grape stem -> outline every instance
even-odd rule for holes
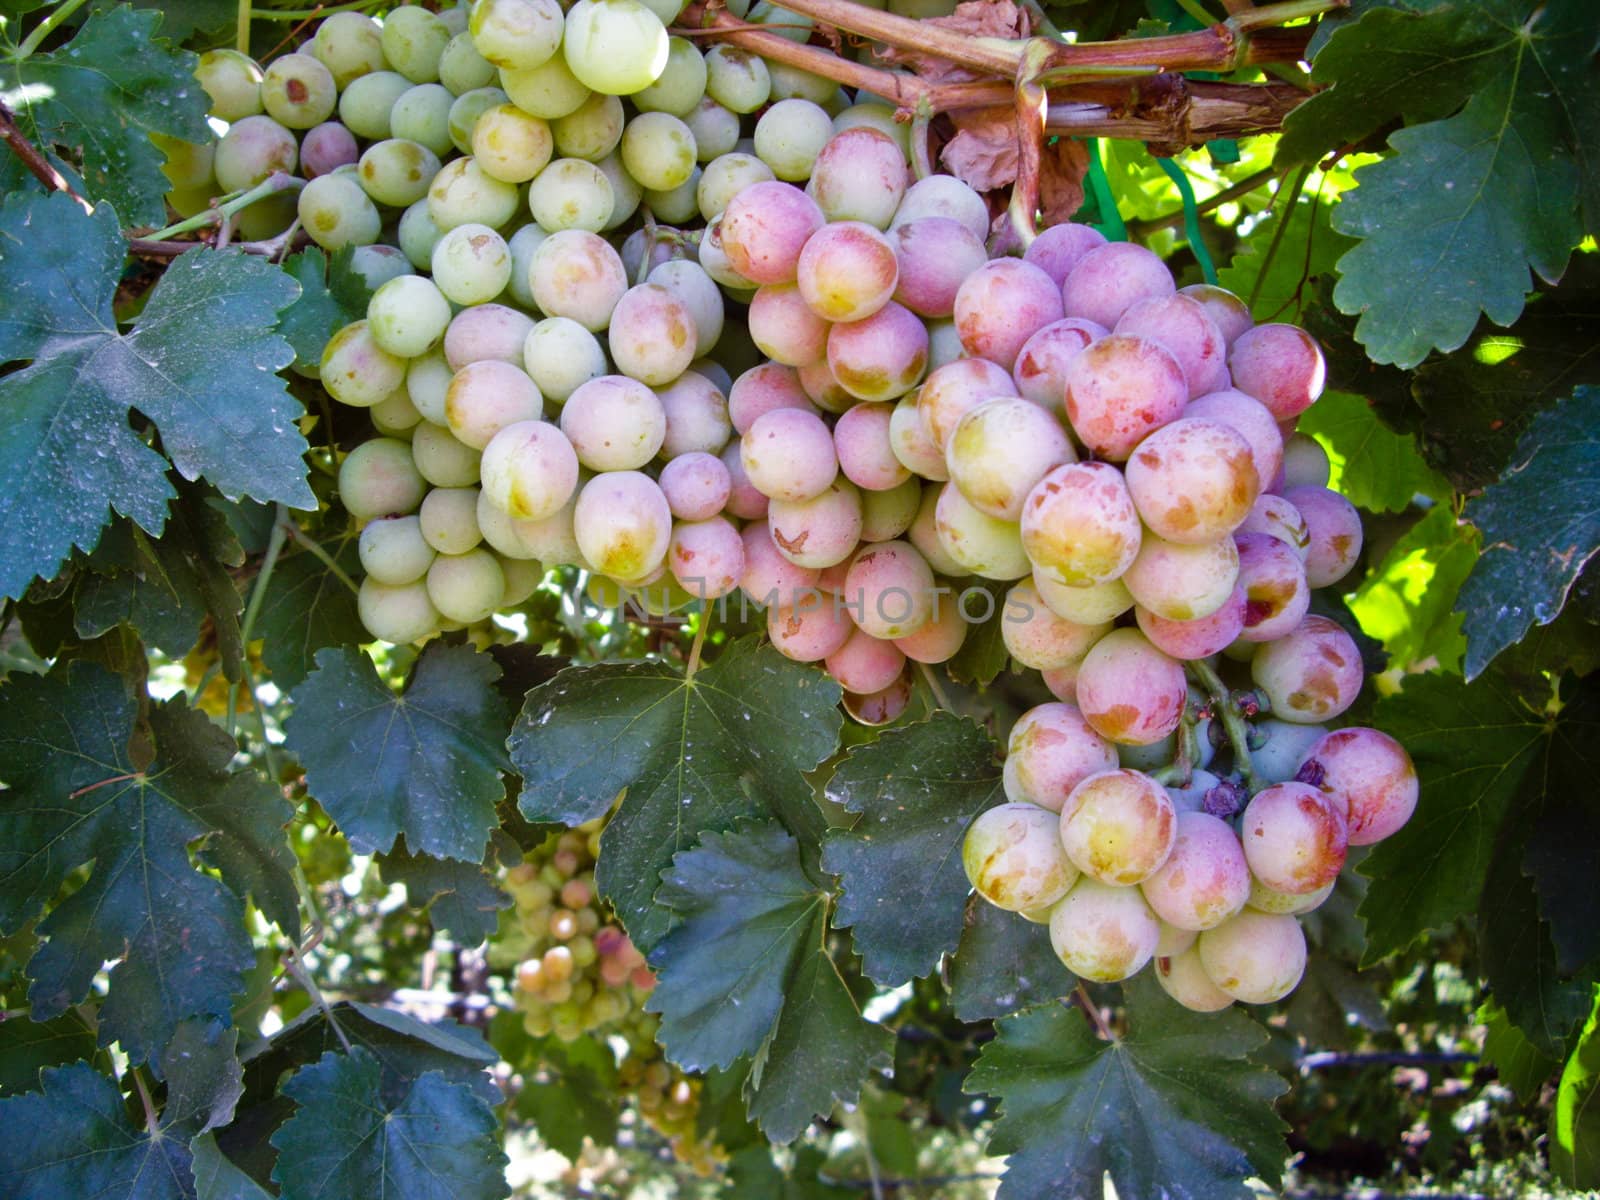
[[[1152,779],[1164,786],[1186,788],[1191,784],[1200,749],[1197,734],[1197,714],[1192,704],[1186,704],[1177,731],[1177,741],[1173,762],[1167,766],[1149,773]]]
[[[935,700],[941,709],[948,711],[955,711],[938,680],[936,673],[928,663],[919,663],[919,668]]]
[[[203,212],[160,230],[146,235],[148,241],[157,242],[220,223],[260,200],[286,190],[300,190],[308,182],[282,172],[275,172],[266,179],[251,188],[232,195]]]
[[[146,1129],[152,1135],[159,1133],[160,1123],[151,1093],[142,1075],[140,1068],[134,1067],[129,1071],[141,1101],[146,1120]]]
[[[0,101],[0,138],[22,163],[24,167],[51,191],[65,193],[78,203],[85,213],[92,213],[93,207],[25,136],[16,124],[12,111]]]
[[[1093,1026],[1100,1039],[1108,1042],[1115,1041],[1114,1036],[1099,1008],[1089,995],[1085,984],[1080,980],[1069,998],[1082,1010]]]
[[[1253,795],[1262,785],[1254,769],[1249,748],[1249,728],[1225,683],[1208,660],[1194,660],[1184,664],[1190,675],[1207,693],[1216,717],[1222,722],[1233,752],[1235,768],[1241,775],[1248,790]]]
[[[49,36],[56,29],[82,6],[87,0],[66,0],[39,24],[19,46],[15,56],[15,61],[19,62],[30,57]]]
[[[702,604],[699,623],[691,647],[685,670],[685,682],[688,683],[693,677],[699,666],[703,646],[711,621],[711,607],[707,604]]]

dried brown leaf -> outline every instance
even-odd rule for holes
[[[968,36],[1012,39],[1028,37],[1033,29],[1030,14],[1010,0],[964,0],[950,16],[925,19],[923,23],[934,25]],[[889,64],[908,67],[930,83],[960,82],[977,78],[976,73],[928,53],[886,46],[876,51],[876,57]]]

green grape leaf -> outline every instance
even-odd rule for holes
[[[45,940],[28,963],[34,1018],[48,1020],[87,995],[104,962],[116,961],[100,1016],[100,1041],[118,1041],[135,1064],[154,1057],[186,1016],[207,1014],[226,1020],[255,956],[244,921],[243,895],[250,893],[268,916],[293,935],[299,934],[290,852],[282,827],[292,813],[277,787],[252,771],[228,772],[236,746],[222,730],[178,700],[151,707],[147,730],[155,754],[147,769],[136,765],[128,743],[136,737],[137,706],[118,678],[96,665],[59,665],[44,677],[14,676],[0,692],[0,776],[10,785],[0,796],[0,929],[10,930],[37,916],[79,866],[95,863],[86,881],[37,926]],[[202,863],[216,868],[220,878],[193,868],[191,846]]]
[[[1009,660],[1009,652],[1004,643],[1002,622],[1004,618],[1005,597],[1010,585],[975,577],[957,581],[954,595],[938,598],[941,603],[958,604],[969,629],[961,647],[945,666],[950,676],[955,682],[979,685],[988,685],[1004,670]]]
[[[1327,451],[1336,474],[1331,485],[1359,507],[1371,512],[1398,512],[1407,509],[1418,494],[1442,499],[1448,495],[1448,485],[1423,461],[1412,435],[1394,432],[1384,425],[1364,397],[1330,390],[1298,419],[1298,431],[1315,437]]]
[[[508,765],[500,745],[511,718],[493,684],[500,671],[492,659],[469,646],[451,646],[436,641],[424,649],[403,692],[398,695],[383,682],[370,659],[354,646],[319,650],[316,669],[293,693],[294,714],[284,723],[285,743],[305,768],[308,789],[358,850],[388,852],[402,833],[416,852],[482,863],[496,819],[495,806],[504,794],[501,773]]]
[[[865,1020],[826,949],[828,895],[806,878],[795,839],[775,824],[745,826],[728,834],[708,833],[696,848],[678,853],[663,878],[657,901],[675,909],[682,919],[651,955],[659,978],[646,1007],[662,1016],[658,1037],[671,1059],[691,1071],[728,1067],[741,1056],[755,1058],[748,1089],[750,1113],[774,1141],[793,1141],[816,1114],[828,1114],[837,1100],[853,1102],[868,1071],[888,1064],[892,1033]]]
[[[833,924],[852,927],[854,943],[868,977],[893,987],[935,969],[943,955],[954,952],[961,937],[966,899],[971,889],[960,859],[965,829],[979,812],[1004,799],[993,740],[975,722],[940,711],[927,721],[885,732],[876,742],[856,748],[836,769],[827,787],[827,797],[862,817],[852,828],[831,830],[822,857],[823,870],[841,877],[843,890]]]
[[[126,248],[109,205],[87,216],[67,197],[14,196],[0,205],[0,291],[10,302],[0,320],[0,363],[32,358],[29,366],[0,378],[0,404],[9,414],[0,464],[0,597],[18,597],[33,575],[51,576],[73,546],[93,549],[108,518],[107,505],[154,535],[162,532],[173,495],[166,461],[128,423],[132,408],[154,423],[166,455],[185,479],[205,478],[232,500],[244,495],[310,509],[316,502],[306,482],[305,442],[293,424],[302,411],[274,372],[289,362],[290,348],[270,330],[277,312],[293,299],[295,285],[277,268],[239,253],[197,249],[170,264],[130,333],[119,334],[111,307]]]
[[[318,368],[327,342],[336,331],[347,324],[365,317],[368,295],[355,281],[350,266],[355,247],[347,247],[336,252],[330,260],[320,248],[313,246],[287,259],[282,268],[301,285],[300,296],[283,314],[278,331],[292,346],[297,364],[307,368]]]
[[[72,1063],[80,1060],[95,1061],[98,1049],[94,1031],[77,1009],[71,1009],[50,1020],[38,1023],[23,1016],[14,1016],[0,1023],[0,1097],[38,1089],[40,1069]]]
[[[498,1123],[491,1108],[469,1088],[433,1071],[421,1075],[397,1102],[383,1096],[381,1063],[370,1051],[356,1045],[346,1055],[330,1051],[314,1064],[301,1068],[281,1089],[298,1106],[295,1114],[270,1139],[279,1152],[274,1176],[287,1200],[347,1200],[358,1195],[386,1200],[496,1200],[510,1193],[504,1174],[507,1160],[496,1136]]]
[[[184,1139],[136,1128],[128,1117],[122,1095],[113,1080],[87,1064],[81,1063],[42,1071],[42,1090],[0,1100],[0,1156],[8,1195],[24,1200],[53,1200],[58,1197],[125,1197],[129,1200],[194,1200],[189,1150]]]
[[[1555,735],[1563,750],[1545,782],[1542,803],[1533,814],[1523,814],[1528,843],[1520,867],[1531,876],[1539,894],[1540,910],[1550,923],[1558,968],[1569,974],[1600,956],[1600,849],[1600,798],[1592,784],[1594,770],[1600,767],[1600,752],[1589,739],[1600,726],[1600,690],[1592,680],[1579,684],[1563,679],[1560,693],[1563,705]]]
[[[1230,263],[1218,271],[1219,284],[1252,303],[1252,314],[1257,322],[1299,323],[1304,309],[1315,301],[1314,280],[1332,276],[1338,259],[1356,243],[1333,229],[1329,218],[1333,207],[1306,196],[1293,206],[1281,237],[1276,236],[1281,221],[1276,211],[1254,224]]]
[[[300,551],[280,558],[268,583],[253,631],[263,639],[262,660],[276,685],[284,692],[296,688],[314,668],[316,652],[328,647],[359,644],[369,638],[359,618],[355,592],[314,554]],[[358,543],[352,538],[326,548],[347,578],[359,573]]]
[[[1486,1028],[1482,1057],[1497,1070],[1500,1080],[1512,1089],[1520,1103],[1529,1103],[1536,1099],[1542,1086],[1558,1070],[1559,1062],[1542,1054],[1509,1019],[1501,1006],[1492,999],[1481,1005],[1475,1019]]]
[[[182,1127],[198,1135],[229,1123],[243,1091],[241,1066],[236,1053],[239,1031],[216,1019],[191,1018],[181,1022],[161,1056],[162,1073],[167,1081],[167,1097],[161,1113],[162,1128]]]
[[[191,142],[208,143],[214,139],[206,120],[207,96],[192,77],[197,58],[155,36],[162,19],[160,13],[123,7],[92,12],[67,46],[20,60],[0,52],[0,86],[23,134],[36,145],[82,151],[82,179],[90,199],[114,203],[132,222],[159,227],[166,220],[163,198],[170,186],[160,169],[166,157],[148,138],[154,132]]]
[[[1597,109],[1593,68],[1596,34],[1586,0],[1553,0],[1526,17],[1527,4],[1498,0],[1490,14],[1502,27],[1503,50],[1494,56],[1491,72],[1455,116],[1402,128],[1388,139],[1396,155],[1357,170],[1358,187],[1346,195],[1333,216],[1335,229],[1363,241],[1340,260],[1341,279],[1333,295],[1341,311],[1360,315],[1356,335],[1374,361],[1414,367],[1434,348],[1451,352],[1467,342],[1481,312],[1503,326],[1520,316],[1533,274],[1552,282],[1560,278],[1579,235],[1580,170],[1573,158],[1581,121],[1592,129]]]
[[[1551,1122],[1550,1150],[1551,1166],[1566,1183],[1575,1188],[1600,1188],[1600,992],[1596,992],[1594,1007],[1572,1054],[1563,1069]]]
[[[512,1098],[512,1109],[519,1119],[531,1123],[544,1143],[574,1162],[582,1153],[585,1137],[600,1145],[614,1145],[619,1124],[621,1095],[615,1053],[601,1037],[583,1037],[569,1043],[553,1037],[535,1039],[525,1031],[521,1012],[504,1008],[490,1020],[490,1042],[521,1077],[521,1085]]]
[[[1383,1001],[1370,979],[1351,970],[1339,961],[1324,954],[1314,952],[1309,956],[1304,976],[1288,999],[1288,1025],[1310,1045],[1328,1048],[1348,1048],[1355,1042],[1361,1030],[1384,1032],[1391,1028],[1384,1011]]]
[[[1443,670],[1458,674],[1466,644],[1461,632],[1462,617],[1453,610],[1458,590],[1478,559],[1474,530],[1459,523],[1449,505],[1438,504],[1391,546],[1383,561],[1367,574],[1349,604],[1362,629],[1379,640],[1394,663],[1407,667],[1432,660]]]
[[[724,1188],[721,1194],[729,1200],[742,1200],[758,1196],[765,1200],[846,1200],[861,1194],[859,1189],[829,1183],[819,1176],[827,1164],[825,1155],[814,1146],[801,1146],[795,1152],[791,1166],[784,1168],[774,1161],[771,1146],[752,1145],[733,1155],[728,1164]]]
[[[969,902],[960,943],[949,967],[951,1002],[957,1018],[967,1023],[1001,1017],[1063,997],[1072,991],[1077,981],[1052,950],[1047,928],[993,905],[974,895]]]
[[[415,908],[426,908],[436,929],[447,931],[464,947],[478,946],[496,930],[498,912],[511,906],[512,901],[482,864],[412,854],[398,843],[393,853],[380,857],[380,868],[384,881],[403,884],[407,891],[408,903]]]
[[[1522,638],[1535,622],[1545,626],[1557,618],[1577,577],[1600,548],[1600,453],[1600,387],[1578,387],[1571,398],[1535,416],[1519,444],[1517,454],[1501,480],[1467,503],[1464,516],[1483,533],[1483,552],[1457,597],[1457,607],[1465,614],[1464,631],[1468,643],[1464,667],[1469,680],[1480,674],[1495,656]]]
[[[226,1157],[219,1148],[214,1134],[207,1133],[190,1141],[195,1200],[272,1200],[270,1194]]]
[[[1119,1196],[1199,1200],[1254,1196],[1244,1180],[1255,1175],[1275,1185],[1287,1154],[1273,1102],[1288,1089],[1279,1075],[1249,1060],[1268,1043],[1266,1032],[1242,1013],[1196,1014],[1178,1007],[1146,972],[1124,985],[1130,1032],[1109,1042],[1099,1040],[1079,1010],[1060,1005],[1036,1009],[996,1022],[996,1039],[985,1046],[967,1080],[967,1091],[999,1097],[1002,1106],[988,1152],[1009,1156],[998,1200],[1100,1200],[1107,1171]]]
[[[790,661],[753,636],[732,642],[688,681],[674,665],[653,661],[572,667],[529,693],[508,742],[512,761],[524,780],[518,807],[529,820],[578,825],[605,814],[623,788],[627,794],[604,832],[596,879],[635,943],[646,952],[668,931],[672,912],[653,903],[657,882],[675,854],[695,844],[703,833],[727,830],[742,818],[776,817],[809,848],[818,843],[824,826],[810,786],[803,776],[836,749],[841,722],[839,686],[815,668]]]
[[[1415,762],[1421,786],[1418,808],[1406,826],[1373,848],[1358,870],[1372,881],[1359,910],[1369,936],[1363,964],[1373,963],[1410,945],[1428,929],[1440,929],[1473,909],[1482,894],[1486,913],[1500,902],[1484,888],[1506,822],[1526,822],[1540,811],[1547,795],[1559,796],[1564,788],[1588,796],[1595,771],[1600,770],[1600,725],[1589,702],[1550,718],[1523,705],[1504,680],[1490,674],[1467,686],[1439,674],[1408,678],[1402,691],[1377,703],[1374,724],[1402,742]],[[1553,919],[1578,925],[1593,918],[1594,908],[1585,906],[1566,913],[1550,912]]]

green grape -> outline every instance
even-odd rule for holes
[[[489,109],[508,102],[508,94],[499,87],[484,87],[463,93],[457,97],[450,108],[447,120],[448,133],[452,144],[463,154],[470,154],[472,133],[480,116]]]
[[[297,197],[297,213],[309,237],[325,250],[337,250],[349,245],[369,245],[376,242],[381,232],[382,220],[374,203],[351,173],[342,172],[318,177],[308,182]]]
[[[392,207],[406,207],[425,197],[432,181],[440,169],[440,161],[433,151],[418,143],[400,138],[392,138],[374,143],[360,158],[359,175],[361,185],[376,203]]]
[[[664,112],[646,112],[635,117],[623,132],[620,149],[623,165],[646,191],[666,191],[678,187],[690,177],[697,160],[697,149],[693,133],[682,120]]]
[[[605,228],[614,208],[615,198],[606,175],[594,164],[578,159],[559,159],[550,163],[529,185],[528,201],[533,217],[548,232],[576,229],[596,232]]]
[[[672,37],[669,41],[666,65],[657,80],[629,97],[640,112],[659,111],[683,118],[695,109],[705,94],[707,71],[703,55],[693,43],[684,38]]]
[[[397,242],[406,259],[417,269],[429,269],[434,250],[443,233],[432,217],[428,199],[421,199],[409,206],[402,215],[397,228]]]
[[[339,120],[353,133],[368,140],[380,140],[391,136],[391,113],[394,106],[413,83],[396,71],[374,71],[359,77],[346,87],[340,97],[338,106]]]
[[[285,127],[292,129],[308,129],[328,119],[333,114],[339,94],[333,75],[319,59],[307,54],[290,54],[274,60],[266,69],[261,86],[262,102],[268,115]]]
[[[161,169],[173,190],[189,190],[212,189],[215,183],[214,170],[215,143],[191,143],[159,133],[149,134],[150,139],[167,157]]]
[[[826,109],[835,102],[840,93],[839,87],[833,80],[784,63],[769,60],[768,68],[771,85],[771,95],[774,100],[795,98],[808,100]]]
[[[400,586],[422,579],[437,553],[423,533],[420,519],[417,514],[371,519],[361,531],[358,543],[360,561],[368,578],[388,586]]]
[[[524,112],[508,103],[489,108],[481,114],[473,129],[471,143],[474,160],[487,175],[504,182],[521,183],[532,179],[540,173],[553,156],[552,128],[544,121]]]
[[[643,192],[641,202],[646,205],[657,220],[670,224],[679,225],[692,221],[698,214],[697,196],[702,174],[701,168],[696,166],[682,183],[671,189],[665,190],[648,189]]]
[[[549,235],[535,223],[529,223],[516,230],[507,242],[511,257],[511,270],[507,288],[508,294],[515,303],[525,309],[535,309],[537,306],[532,293],[529,272],[532,258],[538,246]]]
[[[292,173],[298,162],[298,147],[293,134],[270,116],[246,116],[234,123],[217,144],[213,159],[213,168],[219,187],[226,193],[252,188],[277,172]]]
[[[833,117],[833,125],[835,133],[862,126],[876,129],[894,139],[906,156],[910,157],[910,125],[896,122],[894,109],[886,104],[869,102],[852,105]]]
[[[555,55],[562,39],[564,20],[561,8],[554,0],[479,0],[472,8],[469,29],[476,50],[492,65],[507,70],[519,70],[537,67]]]
[[[465,487],[478,484],[480,476],[480,456],[477,450],[459,441],[448,428],[425,421],[416,427],[411,441],[410,452],[417,471],[426,481],[436,487]]]
[[[453,371],[443,353],[436,350],[410,360],[406,365],[405,387],[409,399],[424,420],[440,426],[447,424],[445,405],[448,387],[453,377]]]
[[[555,54],[543,64],[528,68],[501,68],[501,84],[511,101],[528,113],[546,120],[553,120],[575,111],[589,96],[590,90],[573,72],[563,55]]]
[[[613,209],[602,230],[607,232],[621,227],[634,215],[643,199],[644,191],[627,171],[618,153],[614,151],[600,160],[596,164],[611,186],[613,198]]]
[[[343,90],[360,76],[384,69],[387,64],[383,54],[380,27],[372,18],[357,12],[334,13],[322,21],[311,43],[310,51],[330,72],[337,88]]]
[[[733,112],[743,114],[755,112],[768,101],[771,91],[771,81],[765,60],[750,52],[724,44],[719,44],[706,53],[707,76],[706,95]]]
[[[326,344],[321,360],[320,375],[324,387],[339,402],[356,407],[371,407],[385,399],[402,384],[405,374],[404,360],[385,351],[377,344],[366,321],[362,320],[347,325],[333,335]]]
[[[626,96],[644,89],[660,77],[668,61],[668,36],[662,20],[639,0],[577,0],[568,11],[561,51],[574,75],[591,90]]]
[[[527,337],[524,349],[524,368],[545,398],[562,404],[582,384],[607,373],[607,360],[598,338],[577,322],[567,317],[549,317],[537,323]]]
[[[482,304],[492,300],[504,290],[510,278],[512,261],[508,245],[494,230],[480,224],[465,224],[457,227],[442,236],[434,248],[431,265],[435,284],[448,300],[460,305]]]
[[[810,176],[818,155],[834,134],[831,120],[825,109],[806,99],[788,98],[771,105],[757,122],[754,134],[756,155],[772,169],[777,178],[790,182],[803,182]]]
[[[765,0],[760,0],[750,8],[748,19],[754,23],[771,26],[773,33],[799,44],[804,44],[809,40],[814,23],[811,18],[777,6]]]
[[[413,358],[425,353],[441,341],[452,315],[449,301],[434,281],[419,275],[403,275],[387,282],[372,295],[367,308],[367,322],[373,341],[383,350],[402,358]]]
[[[374,639],[397,644],[405,644],[427,637],[440,627],[441,615],[433,605],[425,584],[422,580],[396,586],[384,585],[369,577],[362,581],[358,593],[358,613],[363,625]]]
[[[493,84],[497,69],[477,49],[469,32],[462,32],[454,35],[444,48],[439,60],[439,83],[454,95]]]
[[[241,240],[248,242],[266,240],[282,234],[297,218],[297,195],[289,190],[269,195],[259,199],[235,216],[235,230]]]
[[[774,170],[756,155],[732,152],[720,156],[707,164],[699,182],[696,199],[698,211],[707,222],[725,210],[729,201],[748,184],[775,179]]]
[[[393,437],[409,436],[410,432],[423,418],[411,401],[406,390],[402,386],[383,401],[368,410],[374,428],[382,435]]]
[[[201,54],[194,73],[210,101],[209,114],[230,124],[263,111],[260,85],[263,78],[262,69],[247,55],[231,49],[218,49]]]
[[[444,165],[434,178],[428,192],[429,212],[435,224],[444,232],[467,223],[481,224],[494,229],[506,224],[516,212],[519,199],[517,187],[486,174],[473,158],[468,157],[454,160]]]
[[[611,153],[622,138],[625,122],[622,102],[615,96],[597,92],[590,95],[576,111],[554,121],[551,128],[556,148],[563,157],[576,158],[597,162]]]
[[[395,101],[390,114],[390,128],[392,136],[415,142],[426,147],[436,155],[447,155],[454,146],[449,129],[449,115],[456,98],[441,85],[429,83],[415,86],[407,90]]]
[[[393,68],[414,83],[432,82],[438,80],[440,58],[452,35],[448,27],[438,16],[418,6],[407,5],[390,10],[383,24],[381,42],[384,55]]]
[[[459,488],[434,488],[422,501],[418,515],[420,533],[427,545],[439,554],[462,555],[475,548],[484,539],[476,517],[479,491],[476,487]]]
[[[340,465],[337,490],[341,501],[352,516],[361,521],[416,512],[426,491],[426,483],[414,464],[412,446],[398,439],[378,438],[363,443],[350,452]]]

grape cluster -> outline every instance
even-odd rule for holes
[[[684,1072],[666,1059],[656,1036],[658,1019],[641,1012],[622,1033],[629,1046],[619,1068],[619,1086],[630,1097],[642,1120],[668,1142],[676,1158],[700,1174],[711,1175],[727,1156],[717,1143],[713,1132],[699,1129],[700,1109],[704,1080]]]
[[[618,924],[608,919],[596,891],[593,872],[598,852],[600,822],[551,836],[506,873],[505,886],[515,902],[515,927],[501,941],[501,951],[514,950],[520,958],[512,991],[528,1032],[537,1037],[552,1035],[569,1042],[589,1032],[614,1028],[635,1012],[656,981],[641,955]]]

